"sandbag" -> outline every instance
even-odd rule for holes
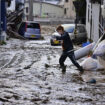
[[[103,56],[104,58],[105,54],[105,40],[104,40],[100,42],[98,46],[93,53],[94,56]]]
[[[74,52],[76,60],[77,60],[84,57],[88,55],[91,50],[92,52],[93,47],[94,49],[95,43],[95,42],[92,43],[82,48],[77,50]]]
[[[82,66],[84,70],[93,70],[104,69],[104,68],[99,62],[97,59],[94,59],[90,57],[89,57],[83,61],[80,65]]]
[[[105,68],[105,59],[103,57],[99,57],[99,55],[97,58],[100,64]]]

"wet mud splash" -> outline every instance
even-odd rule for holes
[[[62,74],[61,69],[60,71],[58,60],[59,62],[59,57],[61,53],[61,47],[59,46],[50,46],[49,36],[48,36],[44,39],[46,40],[24,41],[12,39],[8,41],[8,45],[0,47],[0,105],[105,105],[105,70],[95,71],[93,72],[89,71],[85,71],[85,72],[81,77],[75,67],[72,64],[69,59],[66,60],[67,70],[65,74]],[[86,83],[87,80],[91,78],[91,77],[96,79],[97,80],[97,84],[92,84]]]

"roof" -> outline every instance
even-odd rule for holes
[[[61,8],[64,8],[62,6],[55,4],[53,4],[45,2],[42,1],[42,2],[34,0],[33,2],[39,3],[46,4],[54,6]],[[30,2],[28,1],[24,2],[26,3]]]

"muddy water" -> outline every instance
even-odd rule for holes
[[[66,74],[62,74],[60,69],[59,68],[59,62],[58,64],[60,53],[61,55],[61,47],[59,46],[50,46],[49,39],[48,35],[44,40],[36,40],[24,41],[13,39],[8,40],[8,44],[4,46],[0,46],[0,105],[105,105],[105,71],[103,70],[97,71],[85,71],[85,72],[81,77],[75,67],[72,64],[69,59],[66,60],[67,70]],[[97,82],[96,84],[92,84],[86,83],[90,78],[94,78],[98,81]]]

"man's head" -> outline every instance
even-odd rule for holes
[[[64,33],[64,29],[61,25],[57,27],[56,31],[61,35]]]

